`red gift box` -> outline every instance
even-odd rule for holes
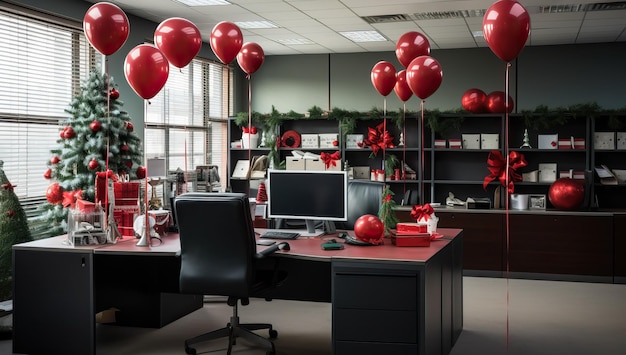
[[[437,148],[446,148],[446,140],[444,139],[436,139],[434,142],[434,147]]]
[[[136,205],[138,204],[139,192],[139,182],[115,182],[114,187],[115,205],[123,206]]]
[[[418,223],[407,223],[401,222],[403,223],[397,223],[396,226],[396,234],[403,235],[410,234],[414,234],[427,233],[427,226],[426,224]]]
[[[95,211],[95,203],[93,202],[88,201],[80,199],[77,199],[76,204],[76,208],[82,212],[83,213],[91,213]]]
[[[392,244],[401,247],[430,247],[431,235],[427,233],[411,234],[401,235],[403,234],[392,233],[391,238]]]
[[[115,206],[113,213],[119,231],[122,236],[134,236],[134,230],[133,226],[135,215],[138,215],[140,213],[139,208],[126,206],[127,207],[119,207]]]
[[[558,142],[558,149],[562,149],[560,150],[567,149],[572,149],[572,140],[570,139],[559,139]]]
[[[585,149],[585,139],[583,138],[574,138],[574,149]]]
[[[449,148],[454,149],[461,149],[461,139],[448,139],[449,147]]]

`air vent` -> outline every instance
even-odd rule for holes
[[[593,3],[585,5],[585,10],[588,11],[596,11],[617,10],[622,10],[626,9],[626,2],[612,2],[608,3]]]
[[[464,18],[479,17],[483,17],[486,11],[485,9],[481,9],[477,10],[462,10],[452,11],[432,12],[416,13],[413,15],[416,20],[432,20],[445,19]]]
[[[368,16],[362,17],[362,19],[371,24],[378,23],[385,23],[402,22],[411,21],[411,19],[409,15],[403,14],[395,14],[393,15],[386,15]]]
[[[578,4],[551,5],[545,6],[539,6],[539,13],[559,13],[578,12],[601,11],[618,10],[622,10],[626,9],[626,2],[612,2],[610,3],[600,3]]]

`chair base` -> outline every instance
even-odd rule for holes
[[[273,342],[269,340],[277,337],[277,331],[273,329],[272,325],[264,323],[241,324],[234,326],[229,323],[226,327],[203,334],[187,340],[185,342],[185,354],[195,355],[196,351],[191,345],[206,341],[227,337],[229,338],[229,344],[227,352],[227,355],[230,355],[232,350],[232,346],[236,344],[236,338],[240,337],[260,346],[267,349],[267,355],[275,355],[275,350]],[[259,330],[262,329],[269,329],[269,339],[252,332],[255,330]]]

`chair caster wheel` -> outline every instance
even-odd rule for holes
[[[272,340],[273,339],[277,338],[278,334],[277,330],[271,329],[269,331],[269,336]]]
[[[189,355],[196,355],[196,349],[185,346],[185,353]]]

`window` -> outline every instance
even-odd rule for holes
[[[231,91],[232,70],[225,65],[195,58],[190,64],[181,69],[171,66],[168,79],[163,89],[146,104],[145,115],[145,151],[148,158],[165,158],[167,171],[172,172],[179,169],[185,172],[187,177],[187,191],[196,190],[195,173],[197,166],[217,165],[221,178],[225,178],[226,166],[227,119],[232,110]],[[221,186],[225,186],[224,180]]]
[[[19,12],[0,6],[0,81],[0,131],[2,135],[0,142],[0,158],[4,163],[3,168],[10,181],[16,186],[15,192],[22,201],[28,203],[28,200],[42,199],[49,184],[43,177],[46,167],[46,162],[50,157],[50,149],[57,146],[60,128],[59,122],[68,116],[65,111],[81,83],[101,60],[101,56],[90,46],[83,33],[82,28],[56,24],[29,15],[22,8]]]

